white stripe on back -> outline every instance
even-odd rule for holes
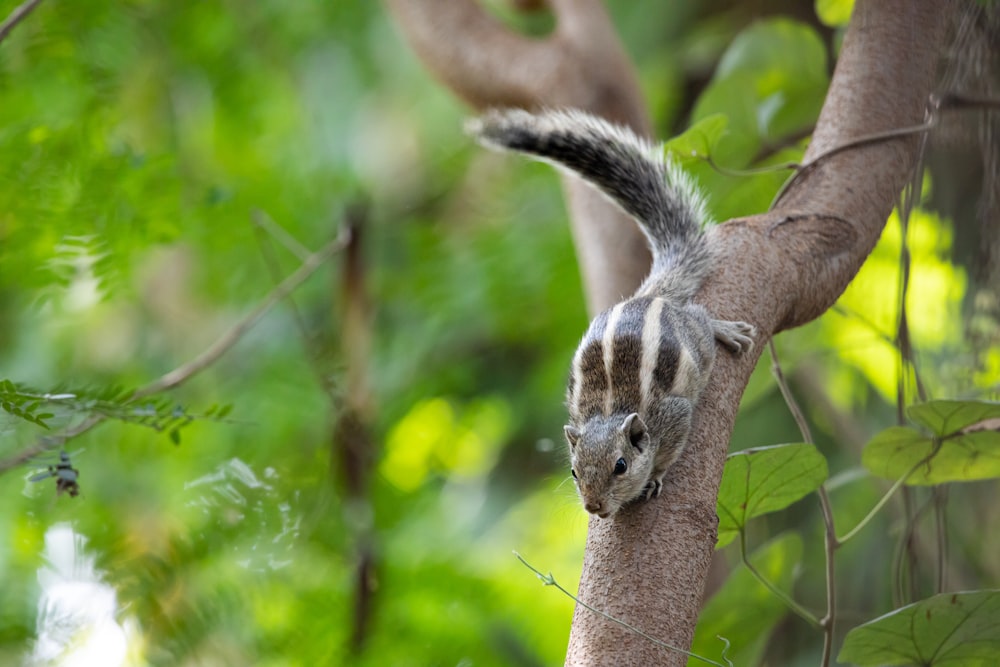
[[[642,415],[648,414],[647,410],[652,391],[652,385],[659,355],[661,329],[661,315],[664,301],[660,299],[653,299],[644,317],[641,342],[642,355],[639,375],[640,381],[640,395],[641,399],[639,411]]]
[[[613,389],[611,372],[614,352],[614,338],[616,329],[624,307],[625,302],[615,305],[610,312],[606,328],[603,334],[602,343],[602,348],[605,372],[607,380],[607,384],[605,398],[605,414],[610,415],[613,408]]]
[[[692,377],[696,377],[697,369],[695,361],[687,348],[682,343],[680,350],[676,372],[672,388],[669,393],[676,396],[684,396],[688,395],[690,381]]]
[[[589,339],[585,336],[581,344],[574,355],[571,367],[573,382],[572,396],[568,399],[572,410],[578,407],[582,384],[584,380],[582,370],[582,359],[583,351]]]

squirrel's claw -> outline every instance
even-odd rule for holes
[[[757,333],[755,327],[748,323],[741,321],[712,320],[712,327],[716,339],[735,353],[752,350],[754,344],[753,337]]]

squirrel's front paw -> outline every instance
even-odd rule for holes
[[[753,338],[756,334],[756,329],[751,324],[740,321],[712,320],[712,324],[715,336],[718,340],[735,353],[752,350],[754,343]]]
[[[649,481],[645,486],[642,493],[642,497],[646,500],[657,497],[659,494],[662,487],[662,481],[659,479],[655,479]]]

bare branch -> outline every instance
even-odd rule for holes
[[[296,271],[291,274],[275,287],[255,309],[249,313],[194,359],[162,376],[158,379],[136,390],[132,397],[134,399],[141,398],[174,388],[215,362],[228,350],[275,305],[287,296],[335,254],[344,248],[350,237],[347,232],[343,231],[325,247],[309,256]]]
[[[2,43],[14,28],[38,6],[42,0],[28,0],[14,9],[8,17],[0,25],[0,43]]]

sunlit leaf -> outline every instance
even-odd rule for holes
[[[854,0],[816,0],[815,5],[815,9],[817,16],[821,22],[830,27],[839,27],[846,26],[849,22],[854,4]]]
[[[733,540],[751,518],[783,509],[817,489],[827,477],[827,461],[814,446],[806,443],[796,443],[744,450],[730,455],[725,466],[718,499],[719,533],[717,548],[724,546]]]
[[[723,55],[712,81],[696,105],[693,116],[698,121],[718,112],[728,116],[730,131],[720,148],[729,147],[722,157],[735,160],[752,158],[762,141],[810,126],[818,115],[828,83],[826,50],[821,39],[811,27],[785,19],[775,19],[756,23],[739,34]],[[796,58],[789,58],[788,53],[796,53]]]
[[[908,417],[913,421],[927,428],[936,435],[941,436],[950,435],[968,427],[990,419],[1000,419],[1000,403],[972,401],[936,400],[909,406],[907,410]]]
[[[722,114],[712,114],[691,125],[686,131],[668,141],[664,146],[665,150],[683,162],[689,158],[702,159],[712,155],[715,146],[725,132],[728,125],[728,118]]]
[[[787,614],[788,609],[784,603],[763,585],[745,568],[737,568],[730,575],[722,587],[703,608],[698,621],[692,651],[700,655],[717,656],[722,646],[716,636],[722,636],[731,642],[729,656],[735,664],[746,665],[758,664],[760,655],[774,626]],[[764,577],[786,592],[791,590],[796,568],[802,557],[803,548],[801,539],[796,533],[787,532],[775,538],[752,553],[749,559]],[[690,660],[689,665],[705,664]],[[747,609],[754,609],[752,614],[745,613]]]
[[[985,590],[959,593],[944,593],[904,607],[853,629],[847,634],[837,662],[861,665],[919,665],[927,667],[942,665],[969,667],[995,665],[1000,654],[1000,591]]]
[[[898,479],[926,459],[907,480],[908,485],[931,485],[949,482],[978,480],[1000,477],[1000,431],[975,431],[942,439],[935,454],[935,441],[912,428],[896,426],[885,430],[875,436],[866,446],[862,454],[862,464],[874,474],[887,479]]]

